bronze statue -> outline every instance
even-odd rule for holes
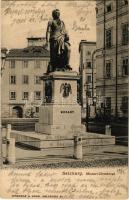
[[[72,69],[69,64],[70,56],[70,48],[69,37],[66,31],[64,22],[61,20],[60,19],[60,12],[57,8],[56,10],[53,10],[52,13],[53,20],[48,22],[48,24],[46,34],[46,39],[47,45],[46,43],[47,47],[49,42],[50,44],[50,62],[48,68],[48,72],[57,71],[59,71],[72,70]]]

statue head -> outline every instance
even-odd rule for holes
[[[56,9],[52,11],[52,17],[55,19],[59,19],[60,15],[60,13],[59,9]]]

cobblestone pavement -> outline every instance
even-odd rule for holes
[[[78,168],[99,167],[122,166],[128,165],[128,147],[124,146],[121,146],[115,145],[111,147],[109,151],[106,151],[102,153],[90,153],[86,155],[83,156],[83,160],[77,160],[72,157],[73,156],[66,157],[68,156],[53,156],[55,155],[47,156],[42,156],[42,151],[23,149],[18,147],[16,148],[17,156],[16,164],[12,166],[13,165],[5,165],[2,167],[9,168],[11,167],[16,168],[20,168],[24,169],[29,168],[35,169],[34,168]]]
[[[122,158],[124,159],[110,159],[104,160],[106,159],[100,160],[88,161],[86,160],[70,162],[66,162],[52,163],[47,163],[45,164],[41,162],[40,163],[38,162],[34,163],[34,162],[27,164],[29,163],[24,163],[24,165],[23,166],[20,162],[20,165],[9,166],[7,167],[6,165],[6,168],[10,168],[10,167],[21,169],[34,169],[39,168],[39,169],[43,168],[41,169],[49,168],[53,169],[60,168],[81,168],[98,167],[106,167],[127,166],[128,164],[128,159]]]

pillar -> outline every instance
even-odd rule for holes
[[[11,124],[7,124],[6,133],[6,138],[7,140],[10,139],[11,126]]]
[[[80,136],[74,136],[74,158],[78,159],[82,159],[83,158],[82,145],[82,137]]]
[[[15,164],[15,138],[9,138],[11,139],[7,140],[7,160],[9,164]]]
[[[105,128],[105,134],[107,135],[111,135],[111,126],[110,125],[106,125]]]

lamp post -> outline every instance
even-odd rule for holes
[[[88,129],[89,115],[89,111],[88,98],[89,86],[87,82],[84,84],[84,86],[86,97],[86,120],[85,118],[86,122],[86,130],[88,133]]]
[[[96,118],[96,109],[97,97],[95,95],[93,98],[93,103],[95,116]]]
[[[95,49],[92,54],[92,105],[95,106],[95,116],[96,114],[96,102],[97,100],[95,96],[94,95],[94,57],[96,53],[97,52],[100,50],[96,49]]]
[[[92,100],[93,102],[94,92],[94,55],[95,55],[97,50],[95,49],[92,54]]]

